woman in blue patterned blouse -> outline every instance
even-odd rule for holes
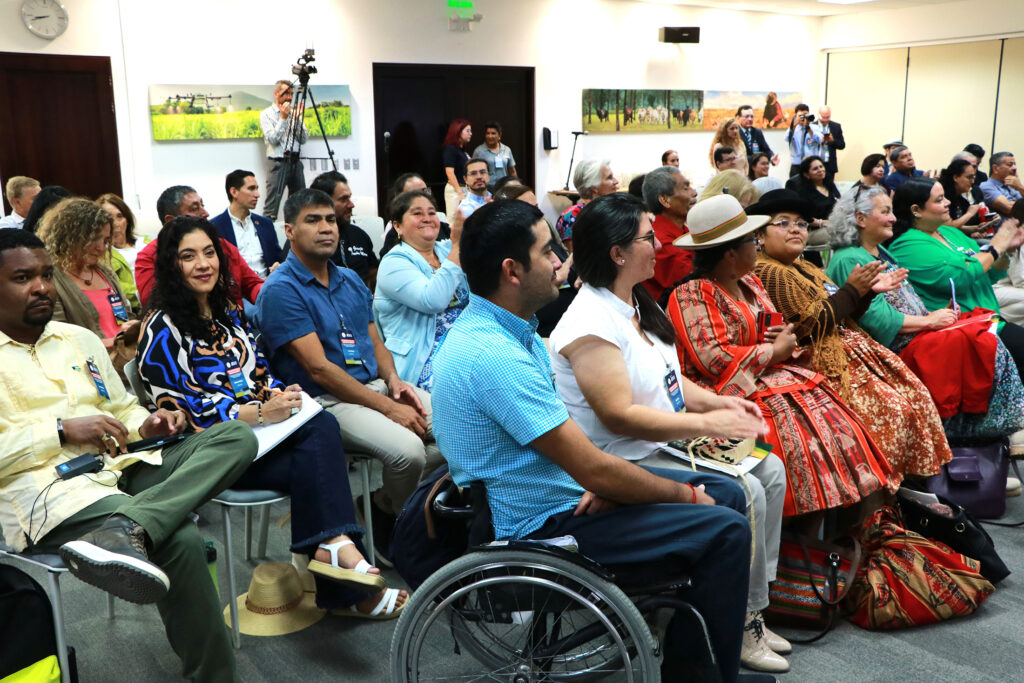
[[[227,420],[239,420],[255,426],[283,422],[302,404],[299,386],[286,386],[271,375],[265,358],[256,345],[247,321],[229,299],[229,270],[219,268],[224,259],[216,230],[207,220],[180,215],[161,229],[156,258],[156,280],[138,349],[138,365],[150,404],[184,411],[192,429],[198,431]],[[309,569],[316,579],[317,603],[321,608],[346,608],[339,613],[390,619],[400,612],[407,596],[404,590],[387,589],[378,569],[365,562],[359,540],[364,532],[356,523],[345,458],[335,417],[323,410],[249,467],[233,488],[281,490],[291,495],[292,551],[310,557]]]

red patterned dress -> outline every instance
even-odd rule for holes
[[[771,430],[764,438],[786,465],[788,484],[783,514],[788,516],[853,504],[882,487],[897,489],[901,477],[892,470],[858,417],[843,402],[822,374],[790,362],[771,365],[772,344],[757,342],[756,309],[746,302],[733,299],[724,289],[708,279],[695,279],[679,287],[669,301],[669,315],[680,339],[678,350],[681,367],[689,379],[719,394],[746,398],[758,404]],[[749,273],[739,281],[762,311],[776,311],[757,277]]]

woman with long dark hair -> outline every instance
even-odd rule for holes
[[[472,137],[471,123],[465,119],[458,118],[451,122],[443,142],[444,146],[442,156],[446,182],[444,193],[445,203],[445,210],[450,224],[453,220],[460,202],[465,198],[465,166],[471,155],[466,151]]]
[[[1008,253],[1024,244],[1024,231],[1014,219],[1006,219],[988,244],[979,248],[976,242],[959,230],[949,226],[949,202],[940,183],[933,178],[915,177],[904,182],[896,189],[893,199],[893,210],[896,217],[893,240],[887,249],[898,264],[909,271],[909,279],[928,310],[933,311],[948,306],[952,299],[955,306],[966,312],[979,307],[998,313],[1000,309],[998,300],[993,290],[993,284],[1004,277],[1009,264]],[[1019,373],[1024,369],[1024,327],[1002,320],[998,335],[1013,356]]]
[[[949,202],[949,220],[947,225],[959,229],[969,235],[985,231],[990,225],[982,225],[982,220],[988,211],[982,191],[975,183],[978,168],[967,159],[955,158],[947,167],[941,170],[938,179]],[[998,221],[998,214],[994,214],[992,222]]]
[[[630,195],[617,193],[592,201],[577,216],[575,262],[583,285],[550,337],[556,383],[571,416],[598,448],[641,465],[689,470],[690,464],[662,451],[668,441],[701,436],[747,438],[759,435],[766,426],[756,405],[740,397],[719,396],[682,376],[675,346],[676,334],[669,320],[642,284],[654,274],[655,251],[660,246],[651,226],[647,206]],[[789,670],[788,662],[770,647],[786,652],[791,648],[785,640],[765,630],[759,612],[768,606],[768,583],[774,578],[786,485],[784,469],[778,457],[770,454],[745,478],[754,530],[755,546],[749,586],[748,609],[741,662],[752,669],[780,672]]]
[[[204,219],[181,215],[166,224],[158,236],[154,285],[138,351],[138,368],[147,393],[145,399],[158,408],[183,409],[191,430],[199,431],[230,419],[256,426],[287,420],[303,403],[299,385],[286,386],[273,377],[242,312],[235,307],[229,295],[229,276],[216,227]],[[403,609],[405,592],[386,588],[379,571],[365,562],[359,542],[364,530],[356,523],[346,461],[335,417],[322,410],[262,456],[236,481],[233,488],[281,490],[291,495],[292,552],[308,555],[316,582],[318,607],[343,609],[342,614],[375,618],[393,618]]]

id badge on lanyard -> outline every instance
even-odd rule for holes
[[[109,401],[111,397],[98,368],[92,357],[87,360],[87,367],[99,394],[105,399]]]
[[[123,301],[119,295],[115,292],[111,291],[107,297],[112,309],[116,321],[120,324],[128,322],[129,318]]]
[[[355,365],[362,365],[363,361],[360,357],[355,337],[347,328],[344,322],[343,316],[339,315],[340,332],[339,336],[344,358],[345,364],[350,366]]]
[[[664,383],[665,389],[675,412],[681,412],[685,411],[685,403],[681,391],[681,387],[675,370],[668,367],[664,379]]]
[[[250,394],[250,389],[242,371],[237,361],[234,357],[229,357],[225,360],[226,372],[233,392],[236,398],[241,398]]]

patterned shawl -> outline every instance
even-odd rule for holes
[[[795,333],[802,346],[807,339],[812,353],[811,364],[837,387],[844,399],[849,399],[850,385],[846,354],[839,330],[840,325],[859,331],[853,320],[837,320],[832,308],[828,303],[829,295],[825,288],[825,284],[835,285],[821,269],[799,257],[793,264],[789,265],[759,253],[754,271],[762,282],[770,298],[787,322],[793,324]]]

